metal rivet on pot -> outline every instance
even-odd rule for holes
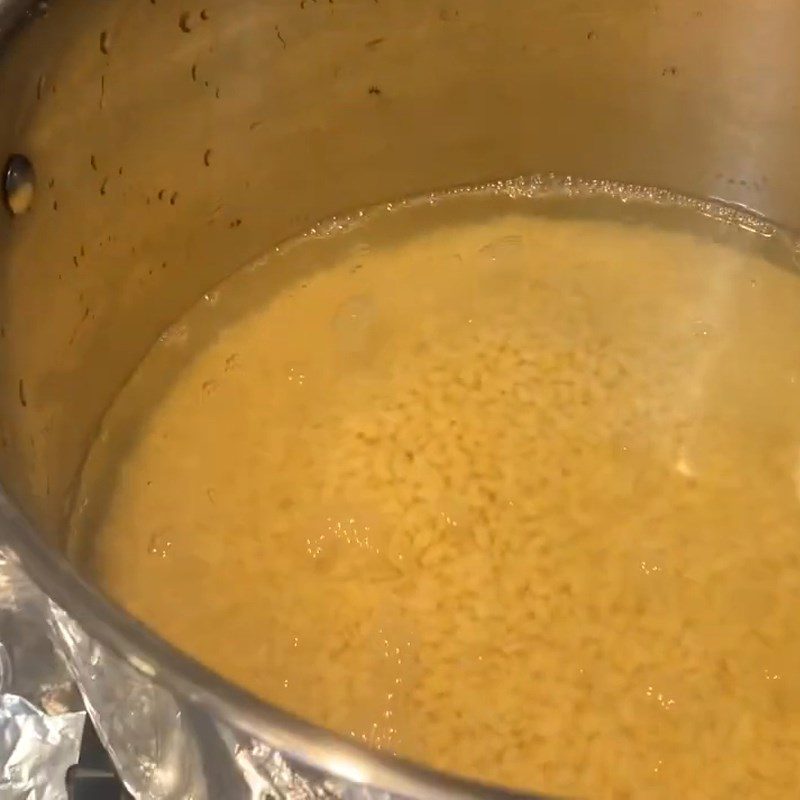
[[[24,214],[29,210],[33,202],[35,185],[35,171],[30,161],[26,156],[18,154],[12,154],[6,163],[3,178],[3,192],[5,204],[13,215]]]

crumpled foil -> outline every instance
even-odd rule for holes
[[[234,729],[228,722],[214,719],[189,698],[177,697],[161,685],[150,669],[136,667],[87,635],[75,621],[33,585],[9,550],[0,548],[0,800],[64,800],[66,793],[64,781],[66,769],[77,761],[87,711],[125,786],[136,800],[402,800],[395,796],[310,769],[270,746]]]
[[[246,746],[233,746],[236,761],[243,773],[250,789],[252,799],[280,798],[280,800],[405,800],[396,795],[332,777],[318,776],[310,777],[302,775],[298,770],[291,767],[279,752],[259,742],[251,740]]]
[[[63,663],[54,651],[44,620],[46,599],[25,576],[7,551],[0,550],[0,797],[4,800],[64,800],[66,793],[65,775],[68,767],[77,761],[86,712],[80,710],[80,701]]]
[[[45,713],[23,698],[12,694],[3,694],[0,698],[0,763],[2,767],[0,774],[0,797],[30,800],[63,800],[66,796],[65,774],[68,768],[77,761],[85,717],[85,712],[74,712],[52,716]]]
[[[98,736],[114,762],[128,790],[138,800],[207,800],[207,795],[202,765],[196,739],[183,713],[172,696],[164,689],[86,635],[76,623],[61,608],[50,603],[51,626],[72,673],[81,690],[86,707],[96,727]]]

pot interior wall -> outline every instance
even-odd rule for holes
[[[103,412],[159,333],[208,288],[279,241],[330,214],[432,189],[538,172],[554,172],[656,185],[745,204],[791,227],[800,224],[800,64],[800,7],[794,2],[571,0],[535,4],[525,0],[206,0],[203,6],[164,0],[112,0],[98,5],[62,0],[28,23],[6,46],[0,70],[0,156],[19,151],[31,157],[39,177],[33,210],[25,216],[0,219],[0,480],[40,529],[57,543],[77,473]]]

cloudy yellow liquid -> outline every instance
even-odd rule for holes
[[[372,214],[341,232],[305,237],[218,287],[161,339],[110,412],[86,469],[72,524],[74,557],[103,589],[170,641],[260,697],[362,742],[461,775],[523,789],[595,797],[794,797],[800,786],[800,276],[776,263],[763,237],[681,212],[642,207],[546,207],[505,198],[466,196]]]

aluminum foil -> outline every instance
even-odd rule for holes
[[[263,743],[251,739],[243,744],[234,742],[228,734],[225,738],[229,741],[236,762],[248,785],[251,800],[266,800],[273,797],[282,800],[408,800],[376,789],[318,773],[306,775],[300,765],[291,766],[279,752]]]
[[[69,766],[77,761],[86,713],[80,709],[80,699],[62,661],[55,653],[45,623],[46,598],[32,585],[7,551],[0,550],[0,797],[4,800],[64,800],[66,796],[65,774]]]
[[[11,694],[3,694],[0,698],[0,763],[2,767],[0,774],[0,797],[30,800],[63,800],[66,796],[65,774],[68,768],[77,761],[85,717],[85,712],[67,713],[53,716],[46,714],[24,698]]]
[[[152,680],[87,636],[63,610],[50,603],[50,619],[52,630],[83,696],[86,707],[95,725],[99,737],[115,764],[127,788],[137,800],[207,800],[205,779],[198,746],[191,724],[172,696]]]

